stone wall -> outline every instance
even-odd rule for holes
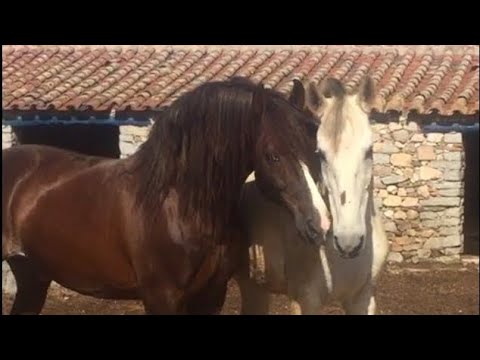
[[[416,262],[432,259],[445,262],[458,260],[463,249],[463,229],[464,153],[461,133],[423,133],[416,123],[411,122],[405,125],[394,122],[387,124],[374,124],[374,178],[376,202],[383,212],[385,226],[391,245],[390,262]],[[136,151],[141,143],[147,138],[150,127],[122,126],[120,132],[120,147],[123,157],[128,156]]]
[[[463,247],[463,231],[464,153],[461,133],[423,133],[414,122],[404,126],[393,122],[387,125],[383,124],[374,125],[375,136],[374,149],[374,175],[376,202],[381,205],[385,223],[385,227],[391,242],[390,261],[407,261],[416,262],[429,259],[445,262],[459,260]]]
[[[6,261],[2,263],[2,294],[11,295],[15,295],[17,290],[16,286],[16,282],[12,272],[9,266]]]
[[[13,145],[15,141],[13,132],[11,126],[2,125],[2,150],[10,147]]]
[[[120,145],[121,158],[124,158],[134,153],[138,148],[147,138],[151,127],[149,126],[132,126],[120,126],[120,139],[119,147]]]
[[[6,262],[2,262],[2,294],[14,295],[16,292],[16,285],[15,280],[11,272],[10,268]],[[15,143],[15,138],[11,126],[7,126],[2,124],[2,150],[12,147]]]
[[[458,260],[463,250],[463,229],[464,153],[461,133],[451,133],[447,134],[433,133],[423,134],[414,122],[404,126],[393,122],[387,125],[383,124],[374,124],[374,177],[376,201],[382,211],[385,227],[391,244],[389,262],[414,262],[431,260],[448,262]],[[124,158],[134,153],[147,138],[150,127],[120,126],[120,141],[121,157]],[[2,289],[4,294],[14,294],[16,290],[15,282],[7,264],[2,263]],[[2,150],[12,146],[16,143],[11,127],[2,125]]]

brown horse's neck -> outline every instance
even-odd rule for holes
[[[189,92],[158,112],[147,140],[131,159],[132,167],[139,183],[136,193],[136,202],[146,216],[154,219],[154,215],[159,213],[169,190],[174,189],[178,195],[179,215],[187,219],[193,216],[201,219],[206,228],[217,230],[226,229],[234,220],[234,215],[244,181],[253,168],[255,148],[258,137],[259,127],[263,118],[267,101],[257,93],[258,89],[255,84],[223,83],[208,83]]]
[[[144,187],[136,192],[138,196],[148,196],[150,201],[155,199],[155,203],[148,202],[142,203],[142,198],[138,199],[144,210],[152,220],[157,216],[161,216],[162,204],[169,191],[174,189],[178,196],[178,206],[180,213],[185,219],[198,218],[200,223],[205,225],[206,232],[225,237],[225,230],[237,226],[237,209],[243,185],[248,176],[254,169],[255,138],[245,131],[243,137],[237,135],[235,140],[225,145],[223,151],[213,149],[203,155],[207,158],[200,159],[194,155],[186,155],[185,149],[181,149],[168,160],[170,164],[159,164],[157,159],[146,154],[150,147],[159,145],[146,143],[134,154],[123,162],[129,173]],[[155,177],[160,177],[164,186],[158,186]],[[158,174],[159,169],[166,172],[163,176]],[[185,146],[189,140],[184,139],[181,143]],[[149,182],[152,177],[152,173],[156,173],[153,180]],[[204,160],[200,167],[198,162]],[[169,166],[174,166],[172,170]]]

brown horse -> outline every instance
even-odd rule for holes
[[[257,183],[264,193],[272,199],[281,200],[293,214],[297,228],[304,238],[316,242],[320,239],[319,195],[310,174],[315,174],[316,122],[304,108],[304,87],[297,81],[290,99],[245,80],[237,80],[206,83],[185,94],[159,113],[146,142],[128,159],[114,160],[88,156],[51,147],[36,145],[17,146],[2,152],[2,259],[8,262],[16,279],[18,291],[10,314],[39,314],[44,304],[49,284],[54,281],[81,294],[110,299],[142,299],[147,314],[214,314],[219,312],[224,302],[228,282],[238,264],[242,246],[247,246],[237,216],[237,208],[244,181],[252,171],[256,172]]]

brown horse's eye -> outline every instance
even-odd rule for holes
[[[270,163],[276,163],[280,161],[280,159],[278,155],[270,153],[267,153],[266,156],[267,161]]]

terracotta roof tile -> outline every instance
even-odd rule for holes
[[[345,80],[345,85],[348,91],[352,91],[358,87],[361,81],[366,75],[369,71],[378,55],[379,54],[373,53],[368,54],[363,54],[355,60],[354,67],[348,76]]]
[[[478,46],[440,46],[436,47],[376,46],[274,46],[268,47],[252,46],[3,46],[2,51],[2,109],[24,111],[50,109],[59,111],[80,110],[128,110],[139,111],[158,108],[170,103],[182,94],[207,81],[224,80],[234,76],[244,76],[287,94],[291,91],[294,79],[318,83],[330,75],[342,80],[349,91],[353,91],[367,74],[373,78],[378,91],[373,106],[379,112],[395,111],[404,113],[415,111],[421,114],[437,113],[451,116],[455,111],[465,115],[478,114],[479,61]]]

